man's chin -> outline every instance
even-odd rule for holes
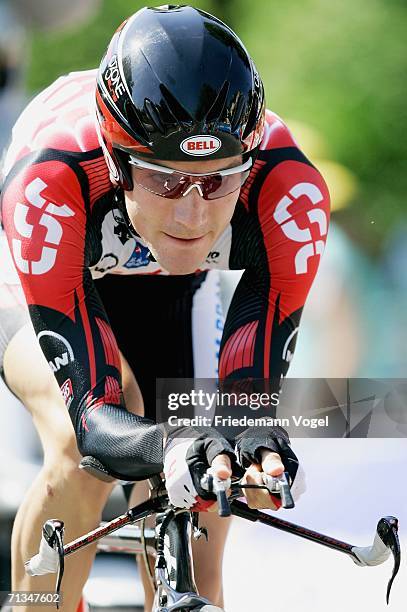
[[[166,265],[160,264],[169,274],[178,275],[186,275],[191,274],[196,272],[200,267],[199,265],[195,265],[171,264],[167,263]]]
[[[174,259],[165,257],[160,257],[158,254],[154,256],[157,262],[164,270],[170,274],[177,275],[186,275],[194,273],[204,265],[202,261],[195,260],[189,261],[181,260],[181,258]]]

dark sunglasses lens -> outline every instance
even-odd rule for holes
[[[214,199],[222,196],[217,194],[224,192],[224,177],[220,175],[208,175],[207,177],[203,177],[201,183],[203,194],[205,199]]]
[[[159,196],[170,198],[177,198],[181,196],[186,181],[185,177],[178,175],[165,173],[158,171],[137,167],[136,166],[133,175],[135,183],[147,190]]]
[[[180,198],[189,186],[194,183],[199,184],[202,190],[204,199],[209,200],[218,199],[230,194],[241,188],[241,187],[250,174],[250,170],[225,176],[218,174],[211,174],[203,177],[199,177],[177,174],[170,174],[145,168],[134,166],[133,178],[135,183],[153,194],[172,199]]]
[[[241,188],[244,183],[250,174],[250,170],[226,176],[216,175],[206,177],[204,181],[204,198],[210,200],[217,199],[228,195]]]

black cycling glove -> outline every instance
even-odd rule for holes
[[[240,464],[243,468],[247,468],[253,463],[261,464],[261,450],[266,449],[278,453],[280,456],[285,469],[288,473],[293,484],[299,465],[298,459],[290,445],[290,440],[286,431],[281,426],[274,426],[272,427],[250,427],[236,437],[236,455]]]

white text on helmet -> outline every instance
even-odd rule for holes
[[[123,83],[122,83],[117,60],[117,55],[114,55],[111,59],[108,65],[108,68],[104,74],[104,78],[107,82],[110,93],[112,93],[112,89],[113,89],[115,96],[114,100],[118,98],[125,92],[125,88]]]

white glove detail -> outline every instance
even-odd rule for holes
[[[164,470],[167,491],[171,504],[178,508],[190,508],[195,504],[198,494],[194,486],[186,459],[187,450],[195,440],[178,438],[168,442],[165,449]]]

